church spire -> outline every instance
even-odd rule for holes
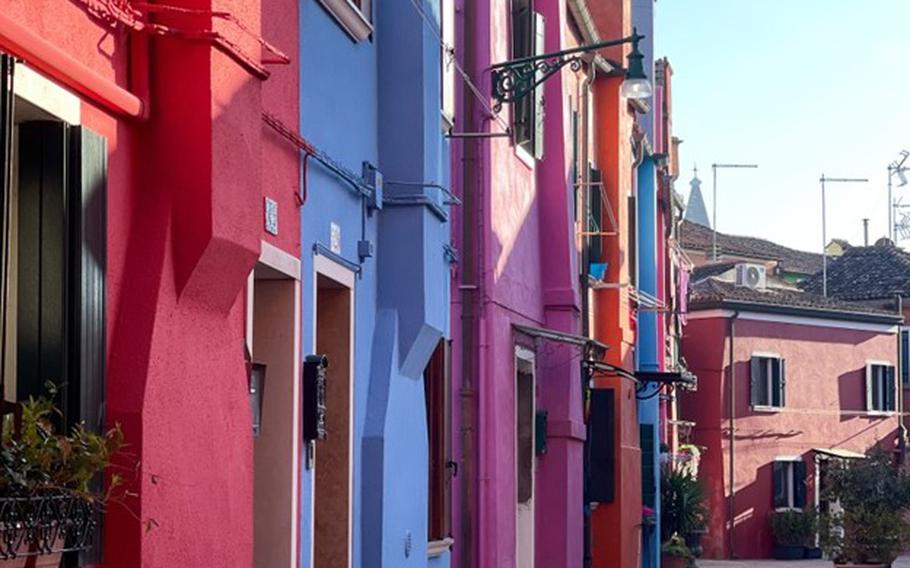
[[[691,187],[684,216],[684,219],[711,228],[703,196],[700,188],[701,182],[697,174],[697,166],[693,168],[693,178],[690,183]]]

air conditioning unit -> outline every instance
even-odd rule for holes
[[[745,287],[753,289],[764,289],[766,286],[766,268],[761,265],[743,263],[736,265],[736,273],[735,286]]]

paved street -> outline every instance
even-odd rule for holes
[[[700,560],[697,565],[701,568],[823,568],[832,568],[832,562],[825,560],[817,560],[809,561],[805,560],[795,561],[752,560],[732,561],[718,561]],[[910,568],[910,556],[904,556],[892,564],[892,568]]]

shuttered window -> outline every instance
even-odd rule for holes
[[[888,364],[868,363],[866,367],[865,387],[866,391],[866,410],[876,412],[893,412],[896,408],[896,383],[894,366]]]
[[[772,467],[773,479],[773,506],[777,509],[791,508],[802,509],[806,507],[806,466],[805,461],[775,460]]]
[[[901,361],[901,382],[903,387],[906,388],[910,387],[910,330],[907,328],[902,328],[901,333],[900,353]]]
[[[653,509],[656,505],[656,497],[657,487],[656,482],[655,443],[655,426],[652,424],[640,424],[640,434],[642,485],[642,504]]]
[[[18,124],[16,172],[16,183],[7,200],[12,229],[3,246],[10,258],[7,353],[15,362],[6,366],[4,393],[7,399],[23,400],[30,396],[47,395],[47,382],[59,385],[57,405],[63,412],[61,424],[69,427],[82,422],[87,429],[100,431],[104,426],[105,374],[105,315],[107,146],[104,138],[82,127],[71,127],[61,121],[24,121]],[[102,527],[94,531],[94,546],[67,559],[67,563],[91,564],[100,562]]]
[[[451,498],[451,477],[454,472],[450,467],[450,426],[451,422],[450,409],[450,349],[447,341],[442,340],[437,346],[424,373],[424,379],[428,437],[428,470],[429,478],[428,537],[429,541],[439,541],[451,536],[450,506]]]
[[[515,143],[524,149],[537,159],[542,159],[544,154],[544,89],[542,83],[513,105],[513,129]],[[545,54],[545,20],[541,14],[534,12],[532,0],[512,0],[512,59]]]
[[[752,356],[750,363],[750,403],[754,407],[780,408],[786,406],[786,363],[784,359],[771,356]]]
[[[615,466],[616,462],[615,447],[615,391],[611,389],[591,389],[590,394],[590,404],[588,424],[588,458],[589,462],[588,497],[585,502],[609,503],[614,501],[615,495]]]

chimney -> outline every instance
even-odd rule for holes
[[[868,227],[869,220],[868,218],[864,218],[862,219],[863,223],[864,245],[865,246],[869,246],[869,242]]]

